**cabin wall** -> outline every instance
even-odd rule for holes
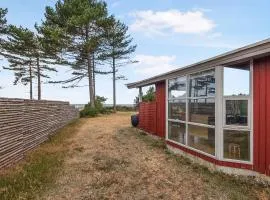
[[[156,115],[157,121],[157,135],[160,137],[165,138],[166,126],[166,86],[165,81],[161,82],[156,83],[156,97],[157,111]]]
[[[253,67],[254,65],[253,74],[253,83],[254,89],[253,93],[254,103],[253,107],[254,111],[253,121],[254,131],[254,170],[267,175],[270,176],[270,56],[254,60]]]
[[[154,102],[141,102],[139,106],[139,128],[152,134],[163,138],[165,137],[165,120],[166,116],[165,109],[165,100],[166,96],[165,89],[165,82],[159,82],[157,83],[156,84],[156,98]]]
[[[139,128],[149,133],[156,135],[157,126],[157,122],[156,118],[157,114],[157,106],[155,101],[153,102],[141,102],[139,106]]]
[[[257,59],[254,59],[253,64],[253,164],[246,164],[223,161],[212,158],[186,148],[178,145],[169,141],[165,141],[169,145],[213,163],[217,165],[238,168],[253,170],[262,174],[270,175],[270,56],[269,56]],[[165,137],[166,129],[166,86],[165,82],[158,82],[156,85],[156,101],[149,103],[140,103],[140,123],[139,127],[146,131],[163,138]]]

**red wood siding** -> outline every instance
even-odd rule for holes
[[[141,102],[139,106],[139,128],[140,128],[152,134],[156,134],[156,127],[157,122],[156,117],[156,102]]]
[[[161,82],[156,83],[156,94],[157,112],[157,135],[160,137],[165,138],[166,120],[166,86],[165,81]]]
[[[254,98],[253,100],[253,104],[254,115],[253,119],[254,129],[254,169],[259,172],[265,174],[270,175],[270,56],[254,60],[253,81],[253,87],[254,85],[253,94]]]
[[[165,82],[160,82],[156,83],[156,98],[155,102],[141,102],[139,108],[139,128],[140,128],[150,133],[164,138],[165,136],[165,117],[166,119],[165,106],[166,106],[165,101],[166,97]]]

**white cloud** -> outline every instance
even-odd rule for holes
[[[136,55],[135,60],[140,61],[132,66],[134,67],[136,73],[142,74],[147,76],[151,76],[160,74],[175,69],[175,66],[173,66],[173,62],[177,59],[176,58],[175,56],[159,56],[145,55],[139,54],[141,55]]]
[[[133,31],[143,32],[147,34],[163,34],[171,32],[174,33],[181,33],[198,34],[208,32],[212,30],[215,26],[215,23],[210,19],[205,16],[203,11],[199,10],[188,11],[186,12],[182,12],[178,10],[174,10],[160,11],[155,12],[151,10],[146,10],[142,11],[137,11],[132,13],[132,15],[136,20],[130,25],[130,29]]]

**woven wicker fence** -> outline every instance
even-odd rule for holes
[[[48,139],[49,135],[54,134],[59,129],[74,119],[79,117],[79,111],[67,102],[53,101],[41,101],[20,99],[0,98],[0,169],[8,166],[22,159],[26,152],[36,147]]]

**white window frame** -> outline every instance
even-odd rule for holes
[[[183,100],[187,98],[188,93],[187,89],[188,89],[187,85],[188,79],[188,75],[184,75],[180,76],[172,78],[165,80],[167,81],[166,85],[167,83],[166,88],[167,86],[167,99],[168,101],[173,100]],[[169,81],[173,79],[182,78],[185,77],[186,79],[186,95],[183,97],[176,97],[172,98],[168,96],[170,96],[169,94],[169,90],[168,85],[169,87]]]
[[[248,98],[248,126],[234,126],[234,128],[230,125],[224,126],[225,99],[227,99],[231,96],[224,96],[223,92],[224,78],[223,76],[224,72],[224,66],[217,66],[195,72],[194,73],[202,72],[208,70],[215,69],[215,97],[214,95],[215,101],[215,126],[212,126],[212,128],[215,128],[215,155],[212,155],[194,148],[188,146],[188,124],[196,125],[200,125],[208,127],[211,127],[211,125],[199,124],[192,122],[188,122],[189,116],[189,109],[188,105],[189,95],[188,87],[189,87],[190,74],[181,75],[186,76],[187,80],[186,99],[186,121],[168,119],[168,103],[170,99],[168,97],[168,83],[169,79],[166,80],[166,137],[165,135],[166,140],[170,142],[199,153],[218,160],[228,162],[247,164],[253,164],[253,159],[254,161],[253,154],[253,58],[250,61],[250,92]],[[233,129],[239,130],[250,131],[250,161],[237,160],[233,159],[223,158],[224,149],[223,132],[224,129],[235,130]],[[169,139],[168,136],[168,121],[173,121],[182,123],[186,123],[186,128],[185,139],[186,137],[185,145]],[[241,97],[236,97],[236,99],[245,100],[247,96],[239,96]],[[169,78],[171,79],[181,77],[181,76],[177,76]]]
[[[207,156],[209,157],[216,158],[216,123],[215,125],[211,125],[193,122],[189,122],[189,100],[196,99],[214,99],[215,101],[215,108],[216,106],[216,102],[215,97],[216,99],[216,93],[215,96],[197,97],[189,97],[189,90],[188,90],[190,82],[190,75],[211,70],[215,71],[214,75],[216,80],[216,70],[215,66],[210,68],[206,69],[195,72],[189,74],[185,74],[181,76],[171,77],[173,78],[167,79],[166,80],[166,137],[165,135],[166,140],[191,150]],[[188,125],[194,125],[203,127],[208,128],[214,128],[215,130],[215,154],[213,155],[203,151],[194,148],[190,146],[188,146]],[[186,101],[186,121],[174,119],[169,119],[168,116],[168,105],[170,100],[182,100],[185,99]],[[172,122],[185,123],[186,125],[185,140],[186,138],[185,144],[180,143],[173,140],[169,139],[168,134],[168,122],[170,121]],[[168,89],[169,84],[169,80],[177,78],[181,78],[182,77],[186,77],[186,97],[169,98],[169,87]],[[215,93],[217,89],[215,84]]]
[[[224,96],[223,99],[223,111],[224,109],[223,116],[223,127],[227,129],[237,129],[249,130],[251,126],[250,127],[251,122],[250,120],[251,110],[251,106],[250,97],[248,96]],[[226,101],[229,100],[233,100],[231,101],[238,100],[246,100],[247,102],[247,110],[248,108],[247,115],[248,115],[247,126],[241,125],[230,125],[226,124]]]
[[[169,102],[171,101],[175,101],[180,100],[181,101],[182,100],[186,101],[186,97],[182,97],[184,98],[169,98],[167,102],[168,106],[169,109]],[[168,120],[170,121],[179,122],[183,122],[181,123],[185,122],[186,122],[186,121],[178,119],[175,119],[169,118],[169,111],[168,114]],[[185,109],[185,111],[186,113],[187,108],[187,106]],[[186,118],[186,114],[185,114],[185,118]],[[184,105],[186,106],[188,105]]]
[[[250,66],[249,87],[249,95],[245,96],[227,96],[223,94],[224,88],[224,68],[227,66],[223,66],[221,69],[222,79],[222,84],[220,88],[222,96],[222,111],[220,115],[219,116],[222,120],[222,127],[219,128],[221,134],[220,135],[220,160],[229,162],[247,164],[253,164],[253,59],[249,60]],[[250,149],[250,160],[248,161],[234,159],[224,158],[224,130],[246,131],[250,132],[249,133],[250,139],[250,145],[249,143]],[[226,122],[226,100],[247,100],[248,102],[248,124],[247,126],[227,125]]]
[[[187,106],[188,86],[188,75],[181,75],[183,76],[179,76],[172,78],[166,80],[166,140],[170,141],[171,142],[175,143],[179,145],[182,145],[186,147],[187,137]],[[185,100],[186,102],[186,110],[185,108],[186,116],[186,121],[181,120],[177,119],[169,119],[168,117],[169,114],[168,109],[169,105],[169,101],[173,101],[174,100]],[[169,121],[172,122],[180,123],[184,123],[186,125],[185,138],[185,144],[180,143],[173,140],[169,139],[168,134],[168,128]],[[169,95],[169,87],[168,89],[169,84],[169,80],[180,78],[181,78],[184,77],[186,78],[186,95],[183,97],[170,98]]]
[[[215,131],[216,127],[216,123],[215,125],[210,125],[201,123],[193,122],[189,121],[189,100],[200,99],[214,99],[215,107],[216,105],[216,98],[215,100],[216,94],[216,81],[215,84],[215,95],[213,96],[192,97],[191,97],[188,89],[187,96],[187,100],[186,105],[188,109],[187,108],[187,113],[186,117],[187,121],[186,132],[186,146],[191,149],[208,156],[211,157],[216,158],[216,139],[215,142],[215,150],[214,155],[208,153],[192,147],[188,145],[189,132],[188,131],[188,125],[194,125],[206,128],[214,128]],[[190,80],[190,76],[194,75],[192,74],[202,73],[207,71],[214,70],[214,76],[216,80],[216,68],[214,67],[212,68],[207,69],[192,73],[191,72],[188,76],[187,82],[188,80],[187,89],[189,88]],[[215,134],[215,139],[216,137],[216,132]],[[216,119],[216,116],[215,117]]]

